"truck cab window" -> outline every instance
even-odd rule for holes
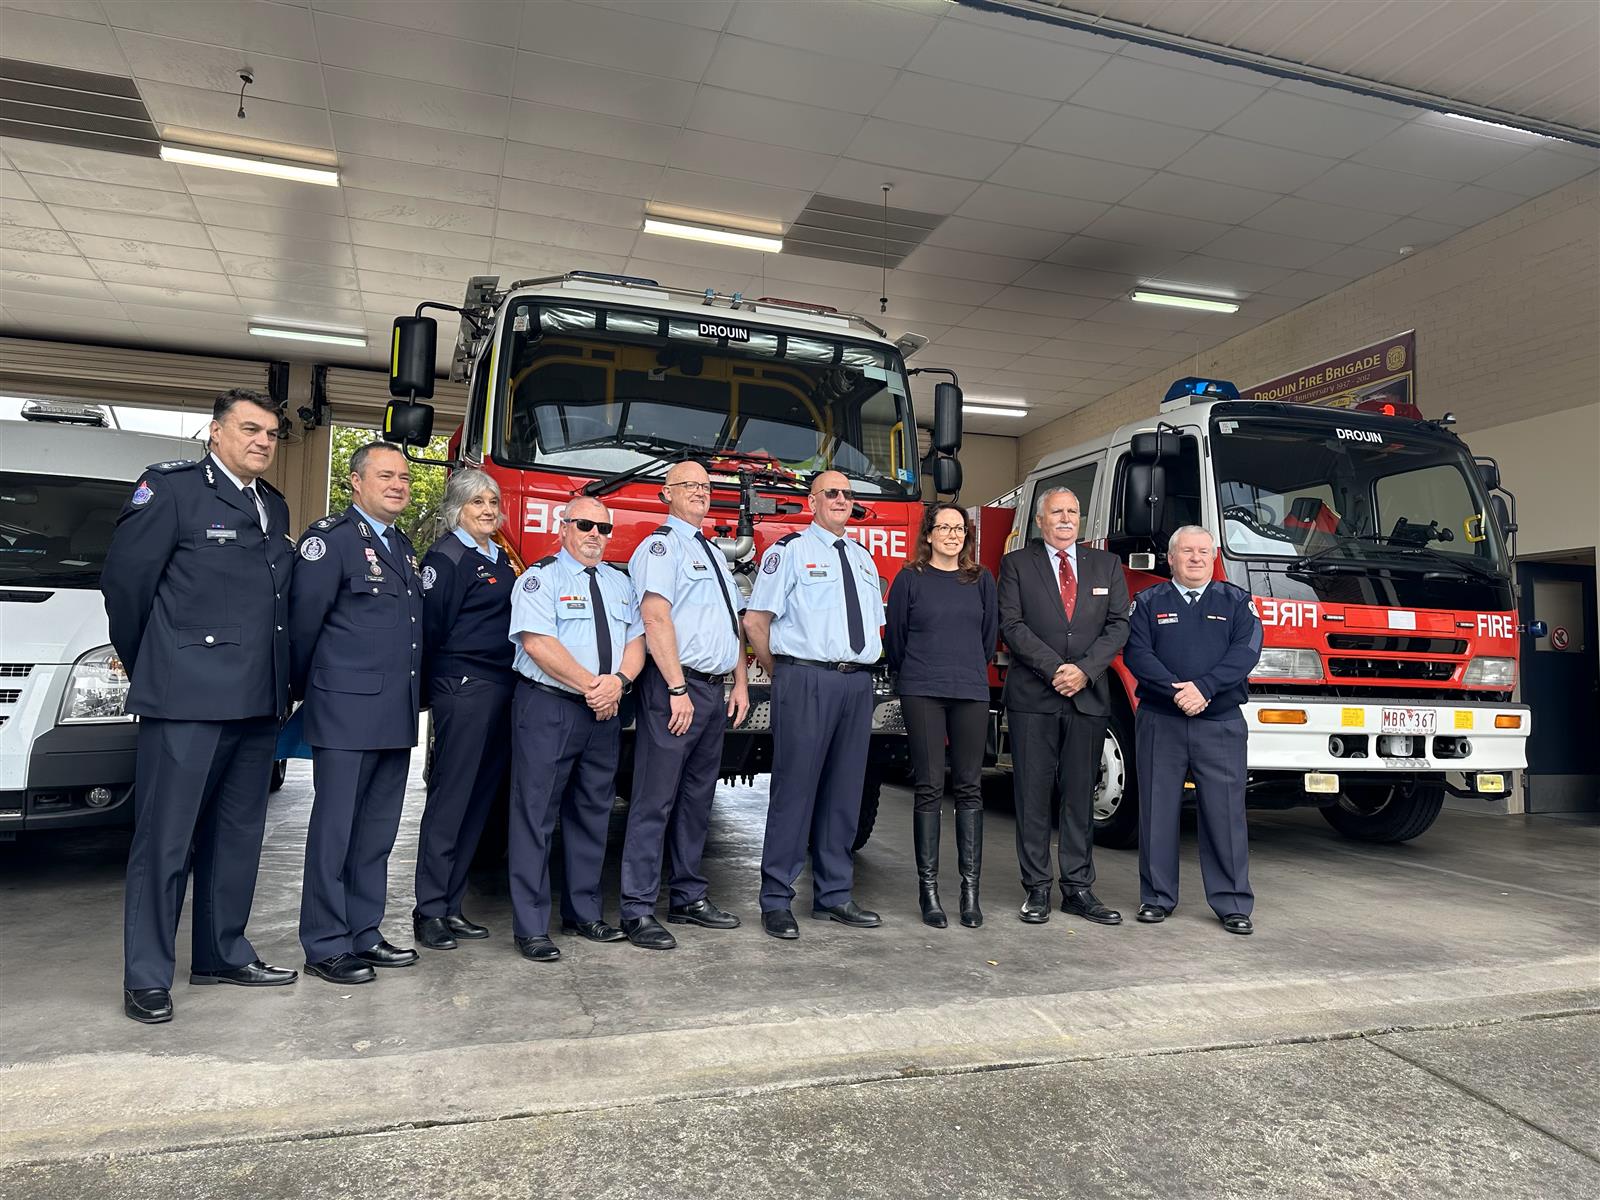
[[[1069,466],[1039,480],[1034,488],[1026,526],[1026,541],[1038,540],[1041,536],[1036,521],[1041,500],[1048,491],[1060,488],[1070,489],[1078,498],[1080,509],[1080,540],[1087,539],[1090,535],[1094,487],[1100,466],[1099,460]]]
[[[1162,460],[1165,501],[1159,515],[1159,527],[1154,536],[1140,536],[1127,533],[1123,526],[1126,510],[1129,462],[1126,452],[1119,458],[1109,514],[1107,548],[1119,556],[1152,550],[1157,556],[1157,571],[1168,574],[1165,559],[1167,539],[1171,532],[1182,526],[1203,523],[1203,512],[1199,447],[1198,439],[1189,433],[1180,437],[1178,455]]]

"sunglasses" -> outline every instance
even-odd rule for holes
[[[813,496],[822,496],[832,501],[841,498],[848,499],[854,499],[854,492],[847,488],[822,488],[812,493]]]
[[[597,530],[603,535],[610,536],[614,527],[612,522],[595,520],[583,518],[567,518],[562,518],[563,523],[575,525],[580,532],[586,533]]]

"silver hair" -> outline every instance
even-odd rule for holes
[[[1200,525],[1189,524],[1181,526],[1172,532],[1169,538],[1167,548],[1167,555],[1171,556],[1180,538],[1188,535],[1197,534],[1205,535],[1210,541],[1213,548],[1217,546],[1217,540],[1210,530]]]
[[[1081,503],[1081,499],[1073,489],[1063,486],[1053,486],[1045,490],[1037,499],[1035,508],[1036,512],[1040,510],[1048,498],[1056,494],[1070,494]]]
[[[483,492],[490,492],[498,501],[502,495],[496,482],[487,472],[475,467],[466,467],[455,472],[449,477],[441,507],[441,515],[446,531],[453,531],[459,527],[462,510],[470,501]],[[505,524],[506,514],[502,511],[500,515],[500,525]]]

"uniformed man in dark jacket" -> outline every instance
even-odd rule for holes
[[[1183,526],[1171,535],[1167,554],[1173,578],[1139,593],[1131,618],[1123,662],[1138,681],[1136,736],[1140,815],[1141,922],[1156,923],[1168,917],[1178,903],[1180,814],[1186,777],[1193,780],[1197,792],[1200,859],[1207,900],[1229,933],[1252,933],[1253,892],[1249,882],[1245,799],[1247,726],[1240,707],[1248,699],[1247,678],[1260,657],[1264,635],[1248,593],[1214,577],[1215,540],[1200,526]]]
[[[209,453],[199,460],[158,463],[145,471],[121,515],[104,564],[102,583],[112,642],[131,680],[126,711],[140,716],[134,804],[135,827],[126,876],[124,1010],[134,1020],[152,1024],[171,1020],[176,929],[190,872],[195,880],[191,983],[266,986],[293,983],[297,972],[264,965],[244,934],[254,893],[277,730],[289,695],[287,608],[292,559],[288,508],[281,494],[260,478],[274,460],[281,418],[276,404],[260,393],[236,388],[214,401]]]
[[[410,500],[410,474],[404,454],[390,443],[372,442],[357,449],[350,458],[351,506],[313,524],[300,539],[290,603],[292,675],[295,694],[304,699],[304,737],[313,750],[314,803],[307,835],[300,932],[308,973],[339,985],[372,981],[375,967],[403,967],[416,962],[416,950],[397,948],[384,939],[380,927],[386,900],[388,859],[398,830],[411,751],[416,742],[423,640],[423,597],[412,544],[394,522]]]

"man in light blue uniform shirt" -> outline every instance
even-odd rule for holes
[[[548,936],[551,903],[548,864],[550,842],[558,813],[564,832],[563,932],[602,942],[625,940],[625,934],[602,920],[600,882],[620,744],[619,705],[644,664],[643,626],[634,589],[627,577],[601,561],[612,529],[609,513],[599,501],[583,495],[570,503],[562,520],[561,551],[529,566],[513,591],[510,636],[517,646],[514,668],[519,677],[513,712],[512,794],[509,827],[509,873],[516,943],[523,956],[535,962],[555,961],[561,954]]]
[[[844,533],[855,502],[846,475],[826,470],[813,477],[809,502],[815,521],[805,531],[780,538],[764,555],[746,613],[746,632],[758,660],[774,678],[772,703],[773,765],[763,854],[761,904],[764,931],[780,939],[799,937],[791,905],[810,839],[813,873],[813,917],[862,928],[880,925],[879,915],[860,908],[852,897],[853,869],[852,849],[858,823],[873,711],[872,667],[880,658],[884,612],[877,568],[868,552]]]
[[[718,929],[737,928],[740,919],[718,908],[708,897],[708,882],[700,869],[728,721],[742,722],[749,710],[743,635],[738,614],[745,606],[723,553],[701,531],[711,503],[710,476],[700,463],[682,462],[669,469],[662,491],[670,517],[637,547],[629,562],[629,575],[639,595],[649,657],[637,687],[635,761],[621,876],[621,927],[632,943],[646,949],[673,949],[677,941],[653,916],[660,889],[664,853],[670,849],[669,922]]]

